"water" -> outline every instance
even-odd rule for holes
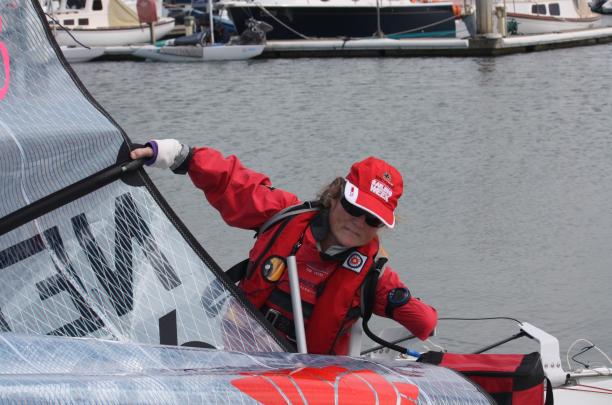
[[[392,255],[391,264],[415,294],[436,307],[441,317],[476,317],[509,316],[535,324],[558,337],[564,352],[576,338],[587,338],[612,355],[612,204],[612,89],[612,45],[605,45],[494,58],[320,59],[269,60],[213,64],[93,63],[74,66],[89,90],[135,141],[173,137],[193,145],[207,145],[240,157],[247,166],[270,175],[274,184],[308,199],[335,176],[345,175],[352,162],[373,154],[390,161],[405,175],[406,191],[398,210],[400,221],[395,230],[382,232],[384,246]],[[202,244],[225,269],[244,258],[253,242],[251,232],[228,228],[186,177],[148,170],[160,190]],[[511,321],[442,322],[438,329],[439,341],[451,350],[472,350],[518,331]],[[386,320],[376,320],[376,329],[393,323]]]

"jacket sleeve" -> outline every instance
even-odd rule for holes
[[[267,176],[244,167],[236,156],[223,157],[221,153],[211,148],[196,148],[190,163],[188,172],[195,186],[202,190],[210,204],[219,211],[225,222],[231,226],[247,229],[256,230],[268,219],[283,208],[300,203],[298,198],[291,193],[273,188]]]
[[[422,340],[426,340],[434,330],[437,322],[437,311],[432,307],[417,298],[413,297],[405,305],[398,307],[393,310],[393,319],[401,324],[417,337]],[[375,314],[381,316],[386,317],[385,311],[387,303],[388,292],[396,288],[406,288],[405,284],[400,280],[398,275],[388,265],[380,278],[377,285],[374,309]]]

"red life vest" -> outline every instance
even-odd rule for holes
[[[359,306],[360,287],[373,264],[379,247],[379,240],[376,236],[370,243],[354,250],[343,260],[335,260],[333,270],[325,281],[323,290],[308,299],[302,298],[304,307],[312,308],[312,312],[304,310],[304,318],[308,320],[306,328],[306,337],[308,352],[319,354],[344,354],[348,353],[349,329],[358,316],[350,317]],[[275,290],[284,294],[289,294],[288,274],[283,260],[290,255],[297,242],[302,240],[311,220],[318,212],[309,212],[290,217],[274,225],[259,236],[249,255],[249,264],[246,277],[241,281],[239,286],[245,293],[250,301],[258,308],[265,306],[279,312],[288,319],[293,320],[290,302],[283,306],[269,299]],[[300,266],[299,249],[297,253],[298,265],[298,274],[301,280],[305,275],[304,265]]]

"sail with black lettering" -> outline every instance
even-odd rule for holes
[[[86,336],[129,342],[213,347],[219,349],[262,352],[288,350],[286,343],[276,335],[222,274],[219,267],[182,224],[158,192],[138,162],[129,161],[131,142],[124,132],[87,92],[62,56],[49,31],[36,0],[0,0],[0,214],[0,330],[32,335]]]

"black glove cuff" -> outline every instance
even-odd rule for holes
[[[189,148],[189,150],[183,161],[182,161],[180,165],[173,169],[171,169],[173,173],[178,174],[182,174],[182,175],[186,174],[189,168],[189,165],[193,157],[194,153],[194,148]]]

